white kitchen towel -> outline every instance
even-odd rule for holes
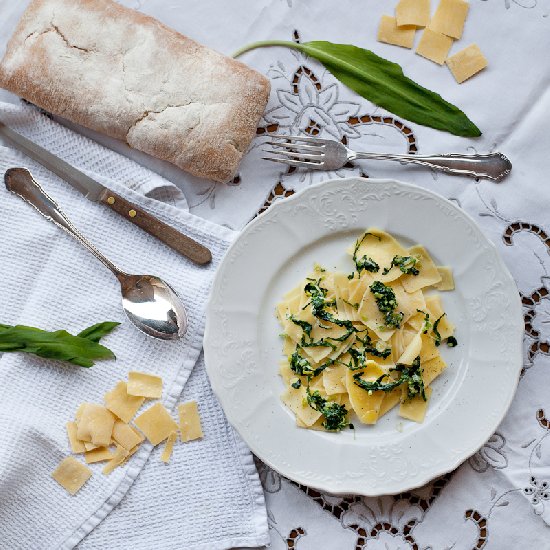
[[[97,163],[97,177],[116,192],[209,247],[214,257],[211,265],[200,268],[101,205],[90,203],[60,179],[16,151],[0,146],[0,175],[10,166],[26,166],[75,223],[107,256],[130,273],[153,273],[170,282],[182,298],[189,316],[188,334],[179,342],[165,342],[146,337],[127,320],[121,308],[119,286],[115,278],[78,243],[0,184],[0,322],[25,324],[50,330],[66,329],[73,334],[98,321],[113,320],[123,323],[103,342],[116,353],[117,360],[101,362],[88,369],[20,354],[5,354],[0,357],[0,547],[13,549],[72,548],[84,538],[82,547],[219,549],[266,544],[268,537],[263,495],[250,453],[231,429],[209,387],[200,353],[204,327],[204,308],[214,272],[235,234],[230,230],[201,219],[175,207],[141,195],[110,179],[106,166],[118,170],[113,156],[97,147],[92,159],[87,140],[24,107],[0,105],[0,120],[17,120],[17,129],[32,137],[32,125],[40,129],[38,142],[55,144],[56,152],[71,151],[71,160],[79,167],[93,174],[92,163]],[[144,370],[164,377],[163,403],[173,412],[192,371],[182,399],[198,399],[205,439],[178,445],[168,466],[160,462],[159,451],[146,442],[125,466],[104,477],[101,464],[91,465],[93,476],[76,496],[71,496],[51,478],[51,472],[69,452],[65,423],[72,418],[78,405],[83,401],[102,402],[103,396],[131,370]],[[147,183],[148,173],[121,159],[120,166],[128,166],[133,178]],[[105,523],[88,540],[84,539],[107,517]]]

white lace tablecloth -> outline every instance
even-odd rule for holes
[[[461,107],[483,132],[481,139],[464,139],[413,124],[390,115],[347,90],[317,63],[293,51],[272,48],[247,53],[242,59],[271,78],[273,92],[258,133],[296,133],[305,131],[346,141],[354,148],[379,151],[466,152],[501,150],[514,162],[513,173],[502,186],[385,163],[357,163],[335,173],[304,174],[259,160],[261,137],[255,141],[234,182],[225,186],[191,178],[173,167],[130,150],[122,144],[79,129],[174,181],[185,193],[191,212],[238,230],[263,206],[322,179],[361,174],[371,177],[396,177],[434,190],[455,201],[474,217],[502,254],[516,280],[523,298],[525,318],[525,369],[509,414],[489,441],[460,468],[411,493],[381,498],[333,497],[293,484],[258,462],[266,497],[273,549],[321,550],[404,549],[444,550],[550,548],[550,378],[550,204],[548,114],[550,110],[550,0],[472,0],[464,37],[451,54],[475,41],[489,60],[489,68],[470,81],[458,86],[447,69],[434,64],[407,50],[375,42],[377,25],[382,13],[391,14],[397,0],[256,0],[208,1],[126,0],[122,3],[151,14],[187,35],[228,54],[244,44],[261,39],[324,40],[360,45],[401,64],[407,75]],[[3,44],[23,6],[5,1],[0,6],[0,38]],[[17,101],[15,97],[0,93],[1,99]]]

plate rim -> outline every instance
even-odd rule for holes
[[[470,214],[445,197],[430,189],[414,184],[391,178],[365,178],[358,175],[345,178],[334,178],[313,184],[280,201],[275,202],[271,207],[249,221],[232,242],[219,265],[212,283],[206,307],[206,318],[203,343],[205,367],[213,390],[229,422],[252,452],[269,467],[281,475],[297,483],[335,495],[345,495],[354,494],[370,497],[398,494],[424,486],[431,481],[456,469],[479,450],[488,440],[508,413],[516,393],[523,365],[523,346],[524,322],[521,301],[517,285],[496,246],[485,234]],[[340,489],[336,486],[343,483],[334,477],[329,481],[308,480],[307,474],[300,472],[284,472],[272,463],[269,457],[258,451],[256,444],[242,434],[238,424],[233,422],[230,415],[226,412],[219,389],[211,377],[214,367],[209,367],[209,357],[211,353],[208,343],[212,329],[211,317],[213,313],[215,289],[233,249],[259,222],[273,214],[280,205],[298,201],[305,195],[335,183],[351,183],[358,180],[365,183],[384,184],[394,184],[410,189],[415,189],[445,203],[465,218],[489,247],[504,279],[516,289],[513,300],[516,306],[516,318],[512,324],[517,332],[516,358],[512,361],[517,364],[516,383],[508,395],[500,416],[493,421],[494,425],[488,434],[483,431],[483,437],[474,439],[472,445],[447,466],[438,469],[420,476],[416,479],[394,491],[353,491]]]

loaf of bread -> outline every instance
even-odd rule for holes
[[[152,18],[108,0],[33,0],[25,12],[9,42],[6,53],[0,64],[0,86],[53,113],[87,127],[127,142],[129,146],[170,162],[195,175],[225,183],[232,178],[254,135],[269,95],[269,82],[264,76],[241,63],[205,47],[169,28]]]

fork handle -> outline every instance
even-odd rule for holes
[[[357,152],[354,159],[385,160],[395,161],[407,164],[417,164],[449,173],[459,174],[479,178],[484,178],[499,182],[511,171],[512,165],[508,158],[504,155],[500,153],[480,154],[471,155],[449,154],[423,156],[396,154],[363,153]]]

